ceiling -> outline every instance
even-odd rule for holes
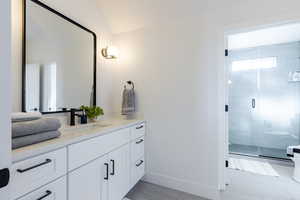
[[[98,0],[101,11],[110,25],[112,33],[126,32],[142,28],[150,24],[151,25],[161,23],[166,23],[182,21],[196,21],[201,18],[204,14],[208,12],[212,12],[223,9],[224,7],[228,5],[227,1],[211,0],[120,0]],[[230,7],[240,6],[238,5],[245,4],[247,0],[239,1],[241,0],[230,0],[234,4]]]
[[[286,43],[291,42],[300,41],[300,23],[296,23],[298,24],[292,24],[284,25],[273,27],[266,28],[258,30],[242,33],[231,35],[228,38],[228,47],[230,50],[246,48],[261,46],[268,45]]]
[[[145,27],[151,25],[184,22],[190,22],[196,26],[199,21],[203,19],[209,23],[212,21],[226,25],[237,24],[249,20],[254,21],[257,17],[257,20],[272,18],[280,13],[298,13],[299,4],[299,0],[290,0],[288,5],[286,1],[263,0],[214,0],[108,0],[86,0],[89,1],[96,1],[98,2],[101,13],[109,25],[112,33],[117,34],[115,33],[127,32]]]
[[[163,21],[173,20],[181,15],[176,14],[181,13],[188,11],[190,14],[201,11],[200,7],[194,6],[196,7],[190,6],[192,2],[196,2],[196,0],[187,0],[183,1],[177,0],[115,0],[99,0],[101,10],[111,27],[112,33],[126,32],[144,27],[148,24],[151,24]],[[197,5],[204,0],[198,0]]]

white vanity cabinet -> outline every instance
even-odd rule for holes
[[[145,170],[144,152],[145,132],[145,123],[140,123],[129,127],[119,129],[102,135],[98,132],[97,136],[66,145],[63,148],[34,157],[14,164],[12,168],[12,188],[14,192],[13,200],[33,200],[37,199],[66,200],[122,200],[134,185],[144,176]]]
[[[100,200],[104,200],[108,199],[108,172],[109,168],[107,155],[104,156],[93,161],[69,173],[68,178],[69,183],[68,186],[69,200],[91,200],[95,199]]]
[[[130,181],[130,186],[132,187],[144,176],[145,172],[145,158],[144,154],[145,142],[145,125],[146,124],[142,123],[131,127],[131,140],[130,144],[131,150],[131,154],[130,167],[131,173],[130,171],[131,176]]]
[[[66,189],[67,183],[66,178],[65,176],[61,178],[38,189],[35,191],[30,193],[19,199],[17,200],[67,200],[67,187]]]
[[[13,199],[16,199],[23,195],[40,187],[66,174],[67,172],[67,162],[66,147],[58,150],[48,153],[37,156],[23,161],[12,164],[11,175],[11,183],[12,193]]]
[[[69,200],[80,200],[84,199],[93,200],[122,200],[124,197],[137,182],[144,176],[145,171],[144,164],[145,166],[144,158],[145,124],[141,123],[128,128],[122,129],[106,135],[88,140],[68,146],[68,153],[69,157],[68,161],[69,165],[68,183]]]
[[[84,199],[95,200],[121,200],[127,193],[130,189],[129,149],[129,145],[127,144],[99,158],[69,173],[69,186],[68,184],[69,198],[71,200],[80,200]]]
[[[109,154],[109,160],[111,165],[109,174],[108,179],[108,183],[109,183],[108,187],[109,191],[109,200],[121,200],[129,191],[131,189],[130,184],[130,146],[131,145],[127,144],[120,148],[110,153]]]

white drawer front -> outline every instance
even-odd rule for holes
[[[67,200],[67,192],[66,177],[63,177],[59,179],[37,190],[28,194],[25,196],[19,199],[20,200],[36,200],[40,199],[47,200]]]
[[[139,158],[144,157],[144,145],[145,141],[144,137],[141,137],[136,139],[131,142],[131,163],[132,163],[136,162]]]
[[[115,149],[124,144],[128,143],[130,140],[130,130],[128,127],[127,129],[123,129],[116,131],[113,133],[101,136],[91,139],[75,144],[71,145],[68,147],[69,163],[69,170],[72,170],[81,166],[90,161],[102,156],[103,155]]]
[[[38,156],[13,164],[11,174],[11,185],[12,189],[13,199],[17,198],[40,187],[45,184],[58,178],[66,174],[67,170],[67,163],[66,148],[64,148],[59,150]]]
[[[143,136],[145,135],[145,123],[140,123],[142,124],[138,124],[132,127],[131,130],[131,138],[132,140]]]
[[[145,162],[144,157],[140,159],[136,161],[136,162],[132,164],[131,169],[131,187],[133,187],[145,174]]]

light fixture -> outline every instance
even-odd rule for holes
[[[107,47],[102,49],[101,52],[104,58],[109,59],[114,59],[118,58],[119,54],[119,52],[117,48],[113,46],[109,47]]]

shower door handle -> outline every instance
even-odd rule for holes
[[[255,108],[256,106],[256,101],[254,97],[252,100],[252,108]]]

